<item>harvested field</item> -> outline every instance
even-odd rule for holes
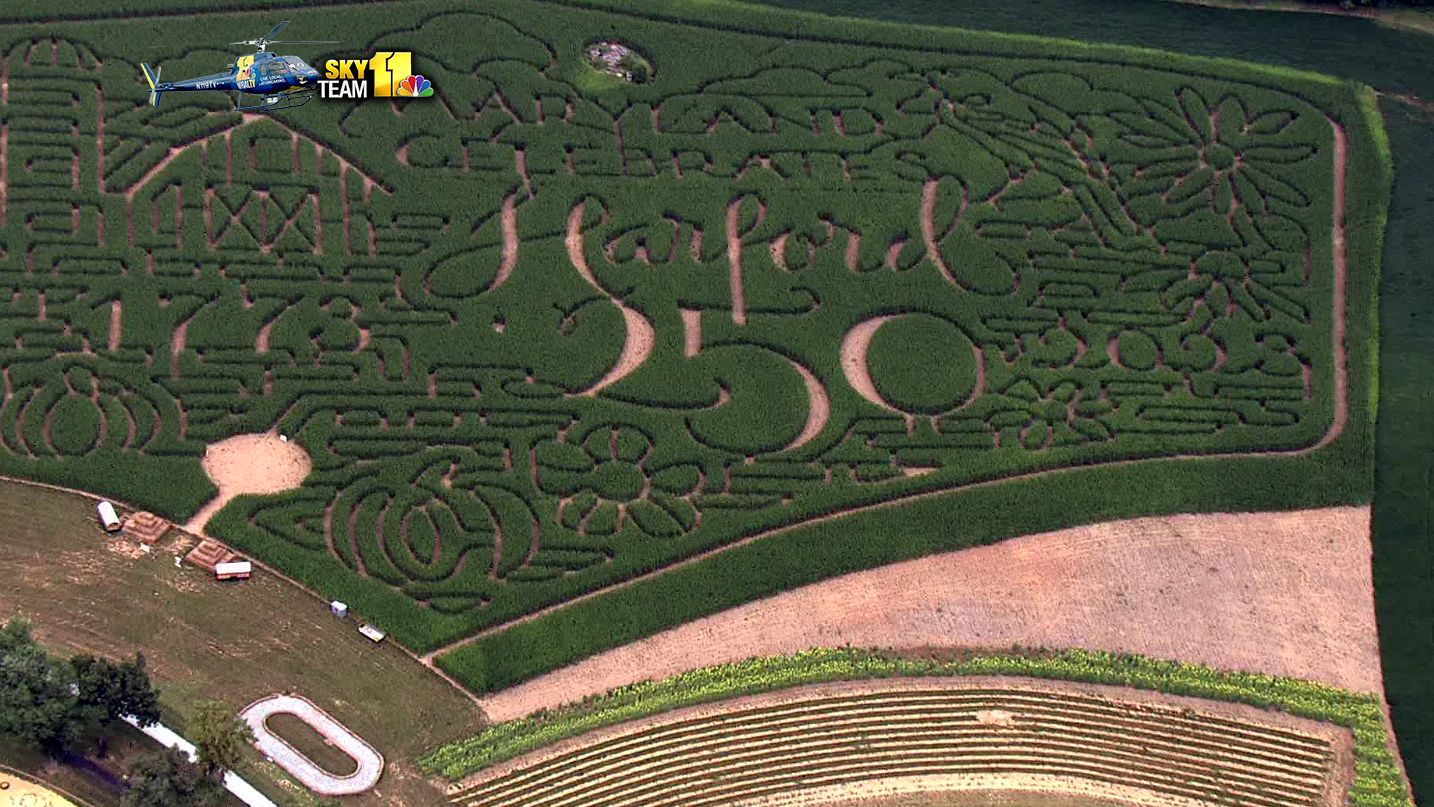
[[[966,679],[902,679],[820,685],[698,706],[587,734],[491,769],[463,783],[450,795],[454,804],[476,807],[518,807],[529,804],[636,805],[818,805],[850,796],[902,793],[901,779],[926,776],[932,789],[1065,789],[1073,795],[1153,807],[1205,807],[1212,804],[1341,806],[1353,772],[1353,746],[1348,730],[1243,706],[1091,685],[978,677]]]
[[[851,574],[725,611],[579,662],[483,698],[484,709],[495,721],[514,718],[637,681],[753,656],[777,655],[814,647],[1006,647],[1097,648],[1319,681],[1356,691],[1382,693],[1371,581],[1368,508],[1353,507],[1279,513],[1189,515],[1138,519],[1072,528]]]

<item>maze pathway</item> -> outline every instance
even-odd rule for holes
[[[276,429],[307,449],[314,466],[297,491],[238,499],[215,522],[216,535],[337,595],[362,596],[409,644],[433,647],[772,529],[913,495],[1054,469],[1155,457],[1309,452],[1337,437],[1347,420],[1344,237],[1345,130],[1319,84],[1291,79],[1281,86],[1222,67],[1175,73],[1153,59],[831,42],[689,26],[654,18],[511,0],[474,12],[419,2],[404,21],[375,8],[345,12],[346,40],[413,45],[437,94],[423,103],[314,104],[282,118],[230,113],[214,99],[175,97],[149,109],[134,62],[93,24],[62,24],[46,39],[0,27],[0,344],[0,462],[9,472],[121,485],[169,517],[194,512],[210,493],[198,463],[210,443]],[[577,56],[593,27],[612,25],[654,64],[653,83],[596,87]],[[171,20],[151,24],[136,42],[178,74],[214,60]],[[746,60],[691,58],[690,37]],[[218,39],[253,22],[240,14],[214,23]]]

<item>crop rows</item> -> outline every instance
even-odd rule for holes
[[[777,706],[738,708],[711,715],[671,721],[588,744],[452,793],[454,804],[500,806],[719,804],[801,790],[824,784],[852,783],[923,774],[1045,774],[1134,787],[1175,798],[1268,807],[1324,804],[1333,757],[1328,741],[1262,726],[1167,707],[1143,706],[1081,695],[1005,689],[937,690],[906,690],[797,700]]]
[[[92,25],[66,23],[44,38],[0,27],[0,343],[5,344],[0,469],[104,490],[173,517],[191,513],[212,491],[196,462],[208,442],[276,427],[309,449],[315,470],[297,492],[234,502],[212,522],[212,532],[355,604],[411,646],[426,649],[766,530],[926,491],[1057,468],[1160,456],[1302,451],[1332,440],[1346,421],[1334,343],[1343,326],[1332,227],[1340,122],[1325,111],[1346,90],[1301,78],[1278,91],[1259,81],[980,43],[967,52],[772,37],[582,8],[504,0],[479,13],[414,2],[405,21],[375,9],[346,12],[342,40],[411,48],[438,93],[430,102],[312,105],[277,118],[231,113],[217,96],[169,94],[158,111],[146,107],[133,52],[179,76],[213,71],[227,56],[162,23],[119,49]],[[584,71],[581,45],[612,30],[654,64],[654,81],[629,88]],[[241,37],[260,17],[231,14],[214,23],[215,42]]]

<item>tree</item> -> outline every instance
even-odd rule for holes
[[[100,711],[102,724],[107,725],[127,715],[136,718],[142,727],[157,723],[160,717],[157,691],[153,687],[147,674],[145,657],[138,652],[133,659],[117,664],[105,659],[87,655],[76,655],[69,661],[74,669],[78,691],[78,702],[95,707]]]
[[[254,738],[249,726],[224,703],[217,701],[203,701],[196,705],[194,713],[187,724],[187,732],[196,747],[200,766],[211,776],[218,776],[236,766],[247,743],[252,742]]]
[[[121,807],[205,807],[219,802],[223,793],[222,787],[215,781],[205,776],[203,769],[178,750],[170,748],[162,751],[146,754],[136,758],[129,768],[129,788],[120,801]]]
[[[50,658],[31,636],[28,622],[16,618],[0,626],[0,731],[55,757],[62,756],[78,742],[96,722],[98,715],[95,709],[78,703],[74,670],[69,664]]]
[[[642,57],[630,52],[624,55],[619,63],[626,70],[632,82],[637,84],[646,83],[650,78],[650,67]]]
[[[69,660],[74,671],[78,704],[93,711],[99,727],[99,751],[102,757],[106,748],[107,734],[115,722],[126,716],[134,716],[142,727],[158,722],[160,716],[157,692],[153,688],[147,674],[145,656],[137,653],[133,659],[117,664],[105,659],[89,655],[76,655]]]

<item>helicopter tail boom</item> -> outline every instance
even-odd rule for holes
[[[163,92],[160,76],[162,68],[158,68],[152,69],[146,64],[141,63],[141,67],[144,73],[150,88],[149,105],[156,107],[159,105],[160,98]]]

